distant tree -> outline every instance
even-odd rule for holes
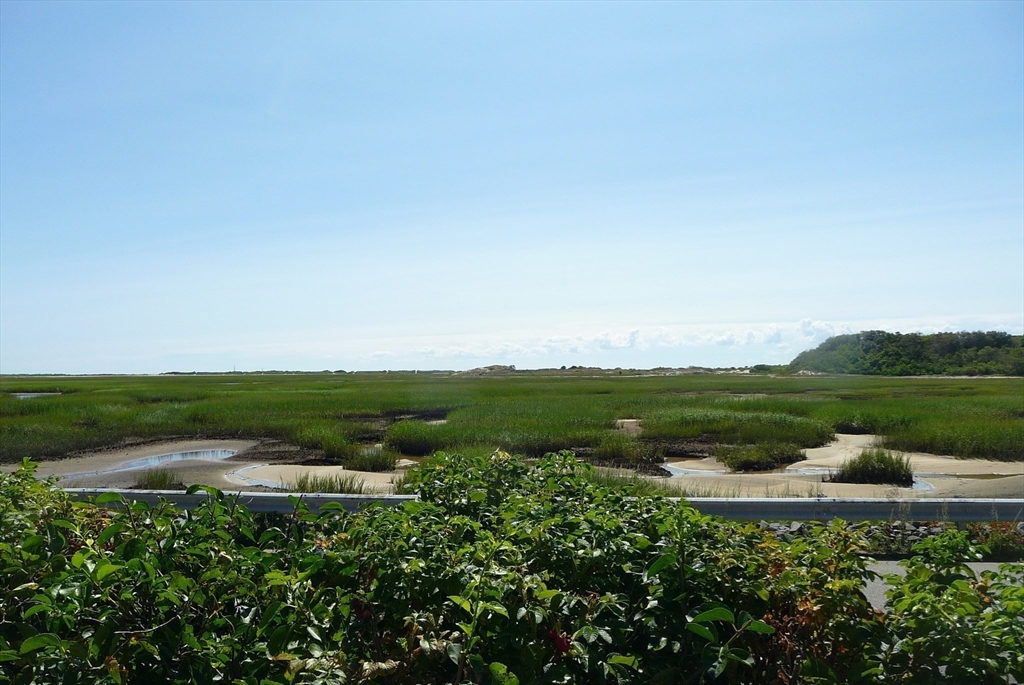
[[[827,373],[881,375],[1009,375],[1024,376],[1024,336],[1015,336],[1001,331],[945,333],[926,335],[915,333],[905,334],[873,330],[854,334],[831,337],[816,348],[801,353],[789,364],[788,371],[795,372],[803,370]]]

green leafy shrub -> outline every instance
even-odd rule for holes
[[[802,451],[795,445],[791,443],[776,443],[772,442],[748,446],[739,446],[725,445],[717,447],[715,454],[717,459],[734,471],[769,471],[785,465],[794,463],[807,459]]]
[[[988,556],[996,559],[1008,561],[1024,561],[1024,533],[1016,522],[991,522],[971,524],[968,528],[971,539],[984,548],[988,550]]]
[[[890,618],[872,612],[862,592],[868,573],[858,537],[841,522],[808,525],[807,534],[788,543],[753,525],[721,522],[663,497],[637,496],[592,482],[593,468],[567,453],[546,456],[535,463],[500,453],[488,456],[439,455],[409,473],[407,486],[421,499],[395,508],[371,507],[352,515],[335,506],[313,516],[298,501],[294,515],[256,515],[216,489],[192,512],[134,502],[117,510],[71,503],[65,494],[33,479],[31,464],[0,482],[0,678],[17,682],[229,682],[258,684],[360,682],[439,684],[662,683],[926,682],[963,676],[990,683],[996,675],[1022,676],[1020,571],[990,576],[973,585],[956,561],[971,551],[959,539],[944,538],[922,549],[924,571],[910,570],[906,586],[893,592]]]
[[[979,582],[965,562],[981,559],[982,550],[971,545],[965,532],[952,530],[917,543],[913,548],[915,555],[903,564],[907,569],[905,577],[890,575],[884,639],[867,642],[866,658],[872,674],[879,682],[921,683],[1007,683],[1007,675],[1019,680],[1024,676],[1024,623],[1020,620],[1024,607],[1024,566],[1005,564],[996,572],[984,572]]]
[[[865,450],[858,456],[841,464],[839,470],[829,478],[833,482],[894,485],[900,487],[911,487],[913,483],[913,472],[909,457],[892,453],[888,450],[877,448]]]

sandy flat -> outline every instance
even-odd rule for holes
[[[1014,476],[990,479],[934,478],[926,480],[934,489],[924,490],[883,485],[832,483],[822,481],[822,476],[774,473],[770,474],[729,474],[706,476],[688,476],[659,480],[660,484],[683,491],[692,496],[723,497],[782,497],[821,496],[837,498],[920,498],[934,497],[1007,498],[1024,498],[1024,476]]]
[[[728,467],[720,462],[714,457],[708,457],[699,459],[679,459],[667,460],[667,463],[677,467],[689,470],[728,473]]]
[[[253,481],[262,481],[266,483],[292,483],[300,476],[306,474],[319,477],[328,476],[345,477],[354,476],[362,480],[369,491],[376,493],[391,493],[393,489],[393,481],[396,476],[396,472],[368,472],[348,470],[341,466],[277,464],[273,465],[260,465],[242,472],[229,473],[226,477],[236,488],[251,485]]]
[[[1011,476],[1024,474],[1024,463],[960,458],[922,453],[908,452],[912,468],[917,473],[953,475],[1002,475]],[[836,469],[845,461],[859,455],[862,450],[880,444],[880,437],[872,435],[857,435],[837,434],[835,441],[824,447],[804,450],[808,460],[790,466],[789,469],[812,468],[829,468]]]
[[[880,443],[879,436],[837,434],[835,441],[824,447],[804,450],[808,459],[789,466],[784,470],[766,473],[731,473],[714,458],[671,461],[673,466],[703,473],[658,480],[664,485],[682,490],[693,496],[750,497],[781,496],[807,496],[883,498],[935,497],[1024,498],[1024,463],[966,459],[921,453],[907,453],[922,488],[899,488],[885,485],[826,483],[828,473],[801,473],[806,469],[836,470],[843,462]]]

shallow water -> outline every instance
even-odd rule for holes
[[[20,400],[37,398],[44,397],[49,397],[58,396],[63,393],[57,392],[38,392],[34,393],[12,393],[15,398]]]
[[[236,478],[242,481],[248,485],[261,486],[281,490],[285,490],[289,489],[287,485],[279,481],[272,481],[255,478],[251,478],[244,474],[261,467],[266,466],[266,464],[255,464],[257,465],[248,466],[232,472],[228,475]]]
[[[74,478],[109,474],[151,468],[172,462],[193,460],[198,461],[218,461],[226,459],[236,454],[238,450],[218,449],[196,450],[170,453],[152,456],[126,461],[114,468],[87,472],[81,472],[67,475],[63,478]]]

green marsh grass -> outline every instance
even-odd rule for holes
[[[836,473],[830,477],[830,482],[888,485],[910,488],[913,484],[913,473],[909,457],[881,448],[863,450],[859,456],[844,462]]]
[[[384,447],[374,447],[364,449],[347,458],[345,464],[346,468],[357,471],[382,472],[394,471],[397,458],[396,453]]]
[[[356,475],[324,474],[320,475],[307,472],[298,475],[295,479],[286,485],[288,490],[292,492],[307,493],[368,494],[369,491],[363,479]]]
[[[135,485],[137,489],[152,490],[185,490],[187,486],[182,482],[178,473],[168,469],[158,469],[148,469],[137,474],[135,480]]]
[[[737,445],[787,441],[805,449],[827,442],[835,431],[881,434],[886,448],[1024,462],[1024,401],[1020,379],[732,376],[719,374],[683,376],[576,376],[521,373],[485,378],[446,374],[240,374],[143,377],[0,377],[0,462],[16,463],[26,456],[37,459],[116,445],[125,439],[198,438],[274,438],[316,450],[343,464],[366,443],[382,442],[395,453],[424,456],[439,450],[496,449],[538,457],[547,452],[581,447],[597,449],[614,435],[615,418],[632,417],[641,419],[640,444],[709,437],[710,441]],[[59,391],[59,396],[18,400],[10,392]],[[447,423],[433,426],[427,420],[446,416]]]
[[[742,472],[761,471],[770,471],[785,465],[791,464],[807,459],[799,447],[792,443],[781,443],[769,442],[752,445],[724,445],[719,447],[715,454],[717,459],[734,471]]]
[[[720,442],[729,444],[794,443],[801,447],[816,447],[826,444],[832,439],[834,431],[830,425],[822,421],[777,411],[748,411],[748,405],[733,402],[729,408],[709,408],[699,407],[667,410],[644,421],[644,437],[648,439],[694,439],[710,435]]]

